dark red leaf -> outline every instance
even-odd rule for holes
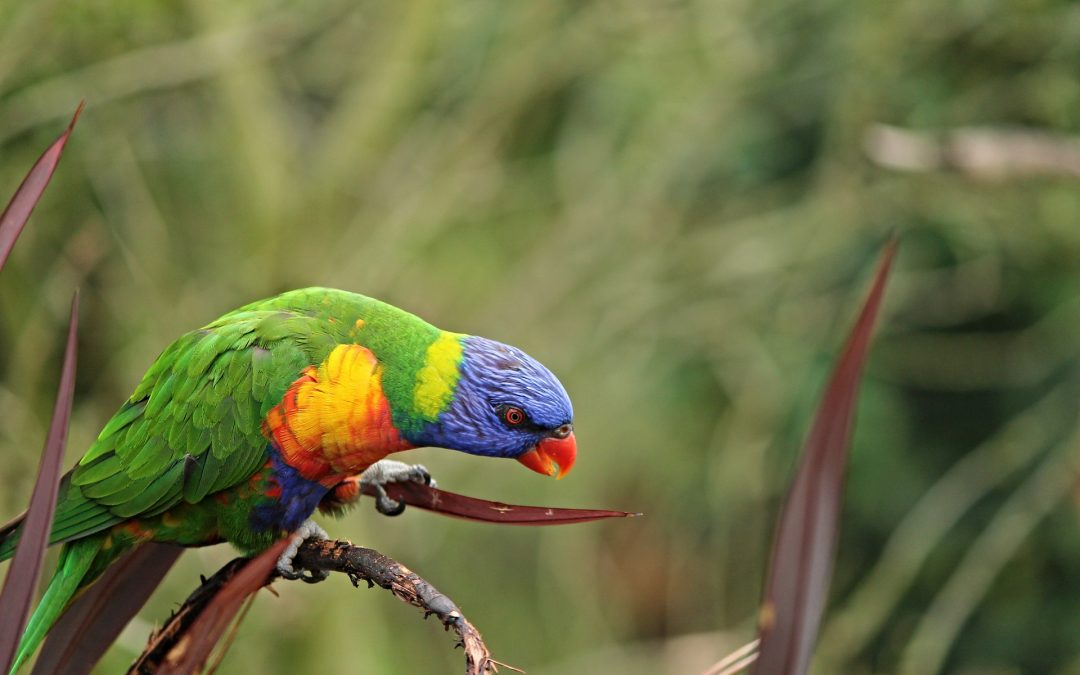
[[[451,516],[469,520],[516,525],[555,525],[585,522],[614,517],[635,517],[643,514],[606,510],[568,509],[547,507],[512,505],[474,498],[412,482],[400,482],[387,485],[386,490],[390,497],[416,507]]]
[[[59,161],[66,143],[81,112],[84,104],[80,103],[68,127],[60,136],[40,157],[20,185],[0,218],[0,269],[2,269],[19,235],[48,184]]]
[[[180,547],[164,544],[151,543],[141,546],[109,567],[99,580],[76,599],[49,633],[33,670],[32,675],[83,675],[90,672],[134,615],[138,612],[183,551]]]
[[[4,612],[4,620],[0,622],[0,672],[7,672],[13,661],[35,592],[49,536],[56,500],[73,397],[76,361],[76,343],[79,297],[77,290],[72,301],[68,332],[61,377],[50,429],[46,441],[30,503],[24,520],[20,539],[0,597],[0,605]]]
[[[780,516],[760,620],[760,653],[753,672],[759,675],[801,675],[807,671],[828,594],[839,527],[845,467],[861,370],[871,340],[873,328],[897,246],[895,239],[888,243],[881,257],[872,288],[831,376],[804,446],[801,462]]]
[[[259,590],[269,582],[277,561],[289,542],[289,538],[284,538],[250,561],[221,588],[165,660],[157,671],[158,675],[183,674],[197,672],[207,660],[219,640],[225,636],[226,630],[248,597]]]

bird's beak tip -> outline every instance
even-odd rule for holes
[[[572,432],[563,438],[550,437],[542,440],[534,447],[518,458],[519,462],[528,468],[539,473],[561,479],[570,471],[576,459],[576,440]]]

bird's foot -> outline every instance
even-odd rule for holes
[[[395,516],[403,512],[405,508],[405,503],[389,498],[384,487],[388,484],[398,482],[415,482],[434,487],[436,483],[424,466],[418,464],[412,465],[397,461],[384,459],[374,464],[362,473],[360,477],[361,489],[372,487],[376,494],[376,509],[384,515]]]
[[[308,539],[325,540],[329,538],[327,532],[310,519],[305,521],[291,534],[289,544],[279,558],[276,564],[277,571],[283,578],[291,580],[300,579],[309,583],[316,583],[324,580],[329,576],[329,572],[323,570],[311,571],[305,575],[303,570],[297,570],[293,565],[293,561],[301,545]]]

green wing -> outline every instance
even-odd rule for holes
[[[325,315],[298,309],[261,310],[251,304],[175,341],[153,364],[132,396],[107,424],[76,468],[65,478],[51,536],[53,544],[95,533],[129,518],[158,515],[183,501],[195,503],[210,494],[243,482],[265,463],[267,443],[261,432],[261,421],[305,367],[321,362],[337,342]]]

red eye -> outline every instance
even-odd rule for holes
[[[504,418],[507,424],[514,426],[522,424],[525,420],[525,414],[521,409],[514,407],[507,407],[504,413]]]

